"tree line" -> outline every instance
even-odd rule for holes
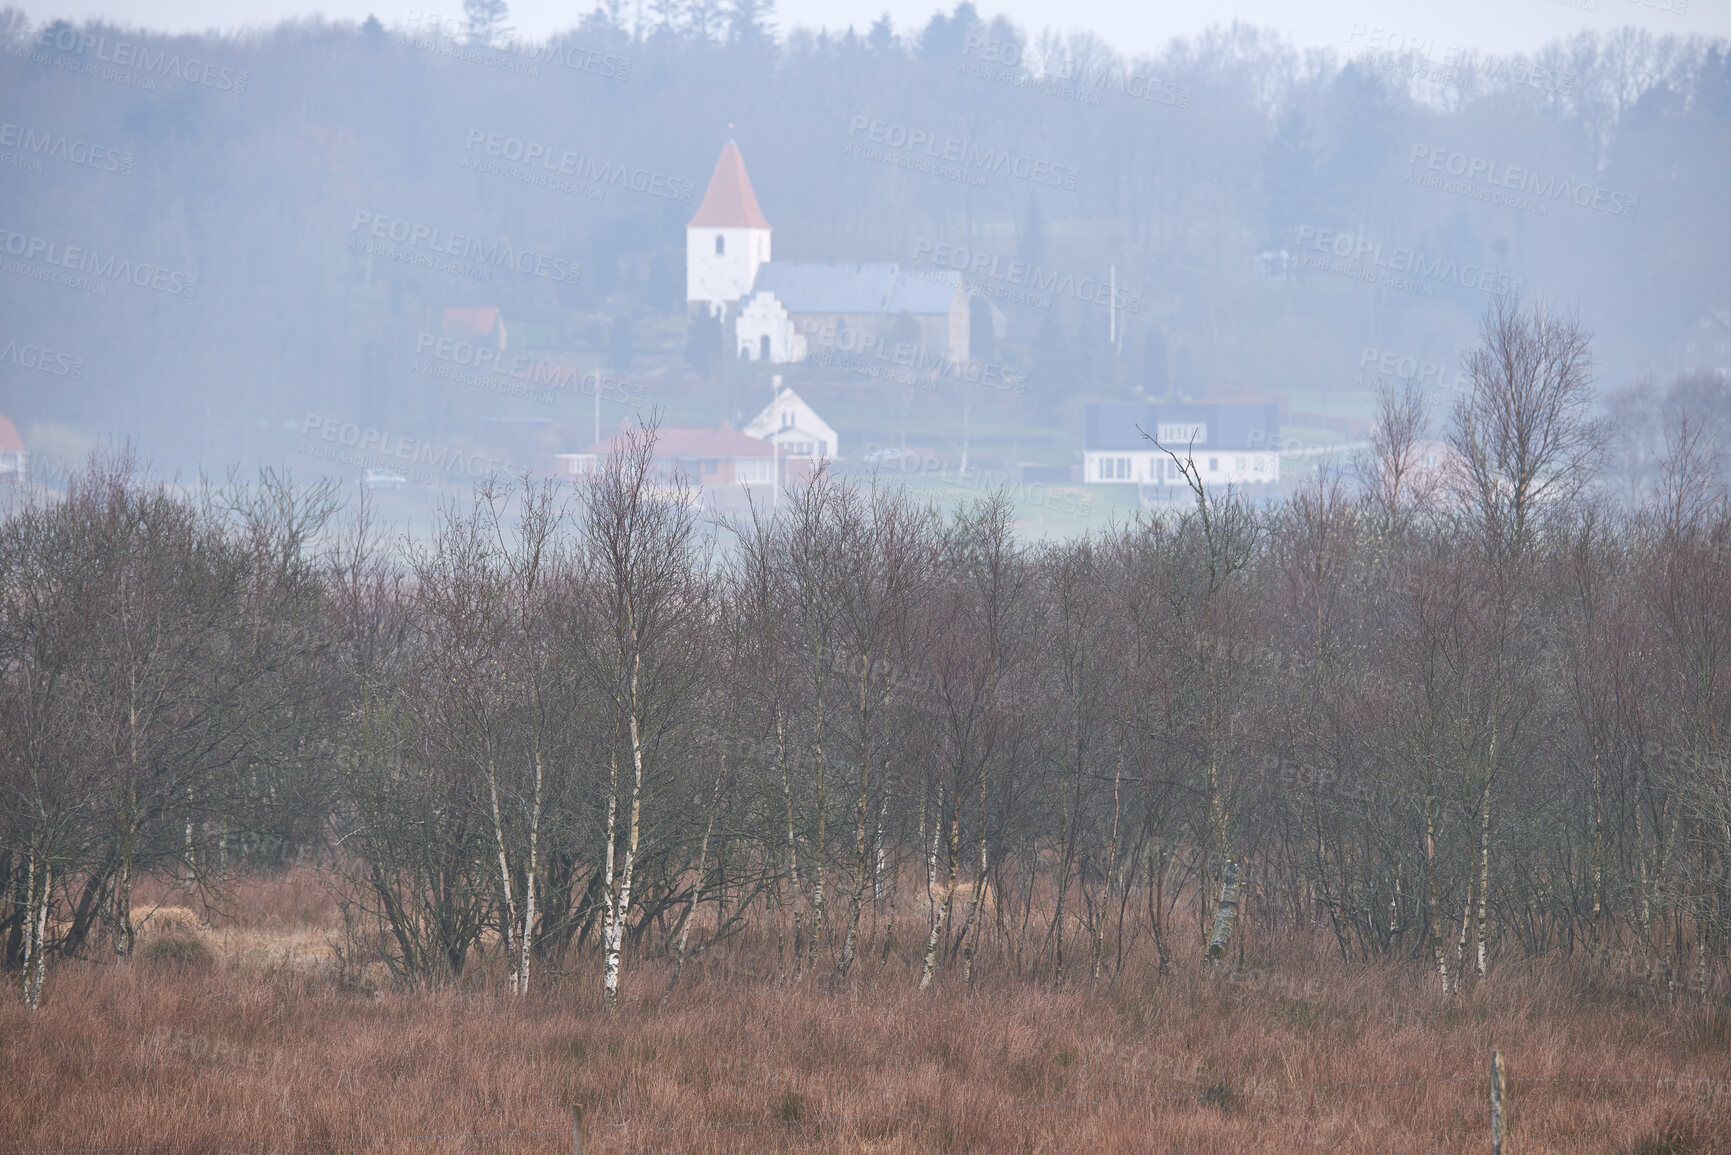
[[[429,538],[394,541],[364,506],[342,517],[332,491],[279,479],[186,488],[152,482],[124,455],[94,461],[59,500],[17,503],[0,524],[0,942],[32,1004],[51,958],[134,951],[136,881],[151,872],[210,887],[272,846],[311,847],[341,894],[351,939],[408,985],[454,983],[489,957],[519,993],[548,968],[593,959],[610,1002],[635,959],[687,960],[750,938],[788,978],[842,976],[897,951],[920,989],[945,972],[1066,980],[1113,974],[1131,950],[1153,951],[1162,968],[1230,957],[1243,921],[1320,930],[1346,959],[1413,959],[1447,992],[1487,979],[1498,960],[1633,949],[1673,988],[1705,984],[1730,932],[1731,511],[1704,427],[1674,412],[1644,502],[1618,505],[1595,479],[1610,434],[1592,403],[1593,349],[1577,319],[1514,303],[1492,307],[1464,367],[1471,391],[1443,414],[1412,389],[1384,388],[1373,450],[1351,471],[1321,470],[1278,506],[1205,485],[1183,446],[1162,446],[1191,478],[1193,501],[1064,542],[1021,541],[1006,495],[987,493],[945,512],[878,481],[820,473],[744,516],[705,522],[686,483],[656,465],[654,420],[625,431],[582,485],[493,480],[444,508]]]
[[[502,399],[427,374],[415,351],[448,306],[501,307],[514,351],[606,358],[617,373],[710,359],[721,344],[708,325],[686,330],[684,231],[696,205],[617,184],[565,192],[537,183],[562,174],[485,156],[473,143],[494,136],[701,194],[724,142],[738,139],[781,260],[888,261],[930,269],[961,259],[1008,316],[1001,343],[979,359],[1027,374],[1026,395],[1001,398],[1025,425],[1076,427],[1083,400],[1348,390],[1365,346],[1433,362],[1468,342],[1486,293],[1446,277],[1436,296],[1371,285],[1299,263],[1325,235],[1521,279],[1532,293],[1579,293],[1613,383],[1719,356],[1685,347],[1724,331],[1710,317],[1730,254],[1719,214],[1731,122],[1731,60],[1722,41],[1623,30],[1570,35],[1574,14],[1556,5],[1558,40],[1525,59],[1470,59],[1434,43],[1398,51],[1343,22],[1338,51],[1303,50],[1269,31],[1235,24],[1130,56],[1089,35],[1043,35],[960,2],[923,25],[820,32],[767,25],[764,4],[593,5],[572,30],[534,43],[502,37],[488,13],[468,44],[455,7],[393,27],[299,22],[243,35],[180,37],[0,12],[0,74],[16,97],[0,133],[17,191],[8,252],[48,276],[47,244],[198,280],[190,298],[105,279],[98,308],[67,285],[17,280],[5,339],[84,359],[76,383],[17,366],[7,410],[35,451],[73,463],[103,431],[124,427],[160,461],[282,463],[298,452],[298,420],[309,412],[416,437],[481,439]],[[1072,190],[993,172],[985,189],[847,155],[851,126],[863,116],[972,150],[1075,170]],[[384,252],[357,220],[389,220],[563,263],[560,280],[476,261],[468,274],[427,266],[432,253]],[[689,423],[755,412],[761,381],[722,391],[706,370]],[[243,93],[139,66],[144,56],[246,74]],[[1114,284],[1127,305],[1034,292],[1042,279]],[[1512,175],[1586,197],[1527,195],[1527,208],[1494,202]],[[561,419],[586,428],[589,400],[572,394]],[[532,400],[509,398],[505,414],[546,417]],[[117,172],[67,160],[72,154],[111,159]]]

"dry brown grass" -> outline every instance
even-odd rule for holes
[[[1059,988],[995,977],[966,990],[950,978],[924,998],[913,992],[917,958],[865,963],[844,987],[790,986],[747,974],[738,952],[687,966],[687,981],[663,1004],[667,967],[646,961],[628,967],[622,1007],[607,1014],[589,959],[515,1002],[486,974],[471,992],[356,993],[313,964],[263,965],[236,946],[251,939],[323,940],[333,914],[308,870],[248,883],[227,917],[203,916],[220,960],[207,970],[70,962],[53,970],[42,1010],[31,1016],[13,995],[0,1002],[0,1147],[14,1149],[175,1144],[188,1151],[251,1143],[250,1151],[569,1151],[569,1104],[587,1104],[591,1151],[1290,1151],[1437,1152],[1487,1147],[1486,1072],[1493,1045],[1510,1057],[1514,1151],[1731,1151],[1731,1019],[1723,1009],[1666,1008],[1627,988],[1554,966],[1541,973],[1506,964],[1482,990],[1451,1003],[1426,993],[1423,973],[1396,967],[1345,967],[1318,942],[1263,936],[1243,975],[1221,980],[1186,965],[1162,980],[1144,971]],[[1545,1080],[1683,1076],[1720,1080],[1716,1087]],[[406,1138],[531,1131],[512,1139]],[[363,1145],[316,1140],[397,1136]]]

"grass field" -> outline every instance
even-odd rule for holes
[[[953,971],[925,995],[915,991],[923,916],[909,903],[886,957],[879,943],[845,983],[777,981],[774,937],[744,937],[694,960],[668,994],[669,962],[631,959],[619,1008],[603,1009],[597,959],[586,953],[542,970],[535,992],[516,1000],[484,965],[455,990],[400,991],[340,959],[335,901],[309,867],[237,883],[218,914],[158,914],[133,962],[67,961],[52,968],[42,1009],[32,1016],[13,992],[0,1003],[0,1149],[173,1147],[180,1151],[569,1152],[572,1103],[586,1107],[586,1151],[1286,1151],[1421,1152],[1489,1150],[1488,1071],[1492,1047],[1508,1056],[1511,1152],[1702,1152],[1731,1150],[1731,1012],[1680,996],[1674,1007],[1630,969],[1587,962],[1535,972],[1506,959],[1479,988],[1451,1001],[1431,993],[1422,967],[1344,965],[1329,940],[1258,935],[1242,965],[1217,976],[1184,959],[1163,977],[1137,958],[1115,976],[1053,984],[1018,979],[984,950],[971,989]]]

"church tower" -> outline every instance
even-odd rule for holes
[[[724,314],[730,305],[749,294],[760,266],[771,259],[771,227],[760,210],[737,145],[730,139],[722,150],[704,198],[687,227],[687,274],[688,306],[701,304],[713,314]]]

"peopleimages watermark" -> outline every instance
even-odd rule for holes
[[[1054,298],[1065,297],[1084,303],[1131,313],[1140,311],[1143,293],[1119,287],[1114,293],[1111,278],[1087,277],[1080,278],[1020,261],[927,239],[915,241],[914,262],[929,258],[933,264],[962,273],[969,287],[983,295],[1048,309]]]
[[[465,25],[438,13],[409,8],[409,28],[400,35],[401,42],[414,49],[537,79],[544,64],[580,73],[623,82],[629,79],[632,62],[628,57],[586,47],[579,43],[550,41],[537,47],[514,42],[504,47],[477,46],[460,43]]]
[[[1026,154],[980,146],[970,141],[857,114],[850,121],[845,154],[985,188],[990,175],[1001,174],[1044,186],[1074,190],[1078,177],[1078,169]]]
[[[957,69],[961,73],[1089,105],[1100,105],[1100,91],[1117,91],[1133,99],[1187,110],[1193,94],[1190,88],[1105,65],[1081,65],[1069,56],[1053,57],[1013,41],[1002,41],[980,32],[971,32],[964,41],[963,57],[978,57],[978,64],[965,60]]]
[[[552,405],[555,391],[566,389],[593,396],[599,390],[603,399],[623,403],[642,402],[647,394],[643,386],[597,373],[584,374],[578,367],[540,361],[526,354],[508,355],[495,347],[423,331],[418,335],[413,371],[487,391]]]
[[[282,1061],[283,1053],[275,1048],[269,1052],[259,1047],[248,1047],[236,1041],[189,1030],[173,1028],[165,1025],[157,1028],[150,1040],[157,1048],[190,1061],[262,1071],[268,1066],[276,1066]]]
[[[1437,146],[1413,144],[1405,182],[1542,215],[1548,214],[1548,204],[1559,200],[1583,208],[1634,219],[1639,206],[1639,198],[1585,182],[1573,182],[1553,176],[1544,178],[1532,170]]]
[[[1523,294],[1525,280],[1492,265],[1462,264],[1445,257],[1429,257],[1416,249],[1395,246],[1385,254],[1383,242],[1304,224],[1298,228],[1296,263],[1302,266],[1425,296],[1434,296],[1437,284],[1454,285],[1495,295]],[[1304,251],[1307,242],[1316,253],[1326,255],[1316,257]]]
[[[963,56],[970,57],[977,52],[979,60],[965,59],[956,66],[958,74],[1023,89],[1033,93],[1092,106],[1101,104],[1100,94],[1077,83],[1072,69],[1039,68],[1037,54],[1023,49],[1014,42],[1004,43],[970,32],[964,45]]]
[[[387,468],[401,473],[408,479],[428,486],[439,484],[442,475],[453,474],[479,478],[519,470],[512,461],[493,458],[479,451],[469,451],[447,444],[438,444],[310,412],[304,418],[299,452],[312,458],[360,468]]]
[[[443,35],[439,31],[413,30],[402,32],[400,39],[406,47],[470,64],[536,80],[540,74],[540,64],[513,52],[477,45],[469,45]]]
[[[65,134],[0,120],[0,150],[16,150],[9,152],[0,151],[0,166],[14,167],[34,172],[43,172],[43,159],[57,160],[70,165],[122,175],[132,175],[134,168],[134,158],[130,152]]]
[[[485,244],[477,237],[402,218],[357,209],[351,228],[349,250],[484,282],[494,281],[493,270],[507,268],[519,273],[563,283],[576,284],[583,266],[534,248],[514,247],[507,240]]]
[[[0,262],[0,268],[7,273],[105,296],[110,282],[130,284],[137,287],[191,299],[197,296],[198,278],[194,275],[110,254],[105,257],[97,250],[0,227],[0,250],[8,258]]]
[[[1408,35],[1379,26],[1353,23],[1346,42],[1350,46],[1362,43],[1362,51],[1351,62],[1472,92],[1502,84],[1535,88],[1565,96],[1576,88],[1576,77],[1518,58],[1480,60],[1469,47],[1444,43],[1439,47],[1434,38]]]
[[[57,351],[43,344],[9,338],[0,344],[0,364],[10,363],[19,367],[56,376],[76,379],[83,377],[86,363],[83,357],[61,351]]]
[[[22,53],[27,59],[154,92],[158,78],[175,77],[191,85],[239,95],[246,93],[250,74],[244,70],[204,62],[169,49],[152,49],[147,45],[123,39],[110,40],[106,33],[82,32],[58,21],[44,28],[35,41],[26,45]]]
[[[596,200],[604,199],[604,189],[614,186],[649,196],[691,205],[695,198],[695,183],[653,170],[612,161],[600,161],[595,156],[474,127],[468,131],[462,168]]]
[[[1393,352],[1370,346],[1364,346],[1359,359],[1359,375],[1354,387],[1367,387],[1375,383],[1376,379],[1389,376],[1420,386],[1460,392],[1470,392],[1471,387],[1464,371],[1457,367],[1451,372],[1442,364],[1410,355]]]
[[[937,457],[924,457],[911,453],[889,456],[884,451],[894,448],[868,442],[865,451],[865,458],[881,461],[883,468],[911,477],[928,477],[959,489],[984,492],[1001,488],[1013,500],[1035,507],[1049,508],[1058,513],[1086,515],[1092,507],[1093,494],[1084,490],[1054,488],[1051,484],[1036,482],[1006,481],[977,469],[964,476],[951,477],[947,468]]]
[[[1027,375],[1014,372],[1001,364],[934,354],[922,343],[899,341],[807,318],[801,326],[809,344],[822,346],[807,357],[808,362],[935,391],[942,377],[1017,394],[1025,393]]]
[[[553,390],[569,390],[581,396],[595,396],[598,392],[601,399],[622,404],[643,405],[647,399],[648,389],[644,383],[626,380],[596,371],[584,372],[578,366],[549,362],[535,362],[530,369],[527,377],[534,383]]]

